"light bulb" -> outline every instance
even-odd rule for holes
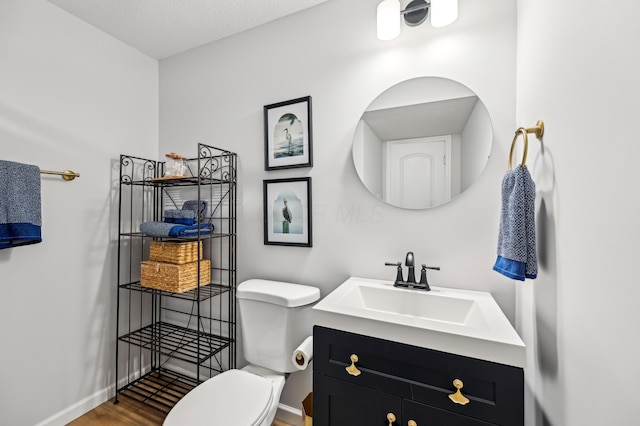
[[[399,0],[384,0],[377,6],[377,37],[381,40],[390,40],[396,38],[400,32],[400,4]]]
[[[458,16],[458,0],[431,0],[431,23],[433,27],[443,27],[450,24],[456,20]]]

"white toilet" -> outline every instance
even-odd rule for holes
[[[241,369],[234,369],[221,373],[202,383],[192,390],[175,405],[164,421],[165,426],[227,425],[240,426],[271,426],[276,413],[286,374],[297,370],[292,361],[292,353],[312,332],[311,305],[320,298],[319,288],[303,285],[257,279],[252,279],[238,285],[236,295],[238,300],[244,352],[248,365]]]

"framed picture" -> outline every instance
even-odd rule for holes
[[[267,180],[263,180],[264,210],[264,245],[278,245],[312,247],[311,182],[311,177]]]
[[[270,170],[312,166],[312,131],[311,96],[304,97],[264,106],[265,160],[265,170]]]

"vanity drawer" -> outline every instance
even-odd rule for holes
[[[523,393],[524,385],[523,370],[519,368],[375,338],[318,326],[314,326],[314,372],[397,395],[403,398],[493,423],[514,426],[522,423],[524,404]],[[463,382],[461,392],[470,402],[465,405],[456,404],[448,397],[457,390],[453,385],[455,378]],[[354,353],[358,359],[354,366],[362,373],[357,376],[350,375],[345,369],[351,365],[350,357]]]
[[[411,385],[399,373],[403,370],[398,363],[389,363],[393,353],[393,343],[346,332],[315,326],[314,331],[314,356],[313,363],[315,372],[373,389],[385,391],[406,398],[411,398],[412,394]],[[361,374],[357,376],[350,375],[345,369],[351,365],[350,357],[355,354],[359,361],[355,364]]]

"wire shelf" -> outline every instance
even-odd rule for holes
[[[159,187],[193,186],[199,183],[202,185],[211,185],[230,184],[235,183],[235,180],[230,180],[214,178],[201,178],[198,182],[198,178],[189,176],[190,177],[160,178],[151,178],[144,180],[137,180],[123,181],[123,185],[135,185]]]
[[[187,362],[201,364],[230,345],[232,341],[228,338],[185,327],[179,326],[165,322],[158,322],[122,336],[118,340],[146,349],[152,350],[157,353]]]
[[[199,383],[196,380],[187,376],[172,371],[168,369],[162,368],[149,373],[117,390],[120,396],[125,396],[138,402],[143,403],[155,409],[164,413],[168,413],[175,404]]]
[[[120,235],[122,237],[135,237],[148,239],[152,239],[164,241],[178,241],[182,242],[189,241],[195,241],[198,239],[197,236],[182,237],[158,237],[145,234],[141,232],[121,232]],[[214,239],[219,238],[232,237],[236,235],[228,233],[211,233],[209,234],[203,234],[200,236],[200,240]]]
[[[231,287],[227,286],[215,284],[211,284],[203,286],[200,286],[200,299],[197,298],[197,289],[193,289],[182,293],[176,293],[150,288],[141,286],[139,281],[119,286],[123,289],[127,289],[145,293],[159,294],[172,297],[177,299],[181,299],[195,301],[204,301],[210,298],[218,296],[231,291]]]
[[[117,333],[115,377],[117,385],[116,403],[120,395],[127,396],[165,411],[169,410],[190,388],[219,373],[236,367],[236,279],[237,154],[204,144],[198,144],[197,157],[185,159],[186,177],[164,176],[169,169],[165,162],[126,155],[120,155],[119,194],[118,206],[117,303],[116,327]],[[182,293],[144,287],[140,285],[141,263],[149,258],[151,241],[202,242],[202,258],[210,261],[211,278],[207,284]],[[205,213],[198,218],[198,224],[208,223],[214,227],[213,233],[184,237],[155,237],[138,232],[142,223],[164,221],[167,209],[179,209],[190,199],[206,206]],[[183,389],[176,391],[172,385],[179,382],[188,384]],[[168,373],[175,367],[180,373]],[[122,386],[121,380],[127,380],[127,385]]]

